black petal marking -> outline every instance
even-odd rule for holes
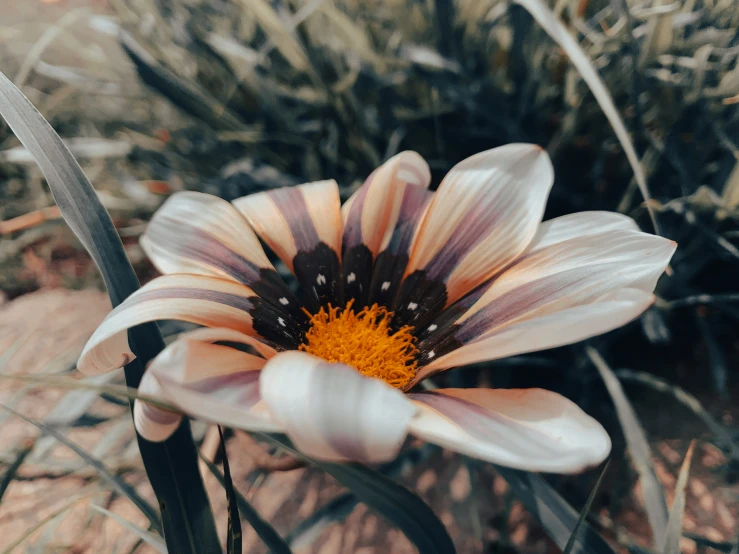
[[[418,345],[418,362],[421,367],[430,363],[436,359],[462,346],[462,343],[456,338],[457,325],[452,324],[446,327],[443,331],[436,333],[428,339],[420,341]]]
[[[389,250],[385,250],[377,257],[370,286],[369,300],[369,304],[377,303],[382,306],[392,306],[408,263],[409,258],[407,254],[393,254]]]
[[[364,307],[368,305],[370,282],[372,274],[373,264],[373,257],[371,252],[367,246],[363,244],[359,244],[355,246],[347,249],[343,254],[343,273],[344,301],[355,300],[355,307]]]
[[[443,310],[447,299],[447,292],[445,284],[440,281],[429,280],[425,271],[417,270],[407,277],[403,282],[393,308],[395,314],[393,322],[396,329],[405,325],[411,325],[417,330],[428,324]]]
[[[253,306],[251,313],[253,319],[252,324],[255,331],[268,342],[282,349],[296,349],[302,343],[305,330],[290,317],[270,303],[258,297],[254,297],[251,299]]]
[[[322,241],[313,250],[306,252],[301,251],[293,258],[293,266],[294,272],[305,293],[304,303],[307,309],[313,313],[317,312],[321,306],[326,306],[330,303],[334,306],[343,306],[343,289],[341,280],[342,274],[338,254]]]
[[[490,279],[441,312],[429,325],[416,329],[414,334],[418,337],[418,340],[422,342],[438,333],[442,333],[448,327],[456,321],[476,303],[490,287],[494,279]]]

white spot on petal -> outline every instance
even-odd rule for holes
[[[418,306],[418,304],[414,302],[412,302],[408,304],[408,309],[412,311],[415,310]]]
[[[285,297],[281,297],[279,300],[279,302],[283,305],[287,305],[289,304],[289,300]]]
[[[388,290],[390,288],[391,282],[387,281],[384,281],[381,286],[381,290],[384,291]]]
[[[431,332],[435,331],[438,327],[436,324],[433,324],[428,327],[428,331]]]
[[[324,275],[320,274],[317,277],[316,281],[318,285],[322,285],[327,283],[326,278]]]
[[[282,317],[278,317],[278,322],[281,326],[286,327],[285,321],[284,321]]]
[[[351,272],[347,277],[347,283],[351,283],[355,281],[356,280],[356,276],[354,272]]]
[[[428,358],[431,359],[435,357],[435,353],[434,351],[430,351],[427,355]]]

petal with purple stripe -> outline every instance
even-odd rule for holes
[[[230,278],[246,285],[268,301],[285,297],[297,304],[291,292],[280,278],[267,258],[258,239],[243,216],[228,202],[212,195],[191,191],[174,193],[154,215],[141,239],[141,245],[156,267],[164,274],[188,273]]]
[[[525,144],[511,144],[478,154],[459,163],[447,174],[433,198],[413,241],[408,268],[394,309],[397,323],[423,327],[444,308],[474,289],[507,265],[523,252],[536,233],[553,180],[553,170],[547,154],[537,146]]]
[[[100,373],[116,369],[132,361],[135,357],[128,344],[128,329],[143,323],[162,320],[181,320],[209,327],[220,327],[234,330],[244,334],[258,335],[269,342],[295,348],[300,342],[303,333],[297,324],[255,295],[251,289],[233,280],[199,275],[174,274],[160,277],[152,281],[133,294],[107,316],[89,340],[82,353],[78,365],[80,370],[86,373]]]
[[[410,246],[415,232],[434,193],[424,187],[406,183],[397,219],[391,233],[386,235],[385,244],[376,259],[370,286],[369,304],[377,304],[391,307],[408,264]]]
[[[190,337],[178,339],[155,358],[142,379],[141,390],[175,406],[181,413],[222,425],[250,430],[271,431],[281,430],[270,419],[259,394],[259,377],[266,360],[230,347],[194,340]],[[134,409],[134,419],[138,430],[147,440],[157,441],[166,440],[177,427],[179,415],[137,400]]]
[[[328,180],[263,192],[237,199],[233,202],[264,241],[294,273],[309,296],[308,300],[313,308],[330,303],[340,305],[342,292],[340,279],[341,223],[339,191],[335,181]]]
[[[541,250],[576,239],[578,243],[588,236],[597,249],[601,240],[614,231],[639,231],[633,219],[621,214],[602,211],[590,211],[565,215],[542,223],[524,254],[509,265],[507,269],[513,269],[519,262],[532,258],[534,254]],[[416,334],[421,342],[434,334],[440,334],[462,317],[493,286],[496,281],[506,270],[506,268],[448,307],[428,325],[417,331]],[[529,280],[535,280],[534,275]]]
[[[417,437],[476,458],[518,469],[559,473],[576,473],[598,464],[606,458],[611,448],[610,438],[600,424],[569,400],[553,392],[537,389],[441,389],[436,391],[408,394],[420,410],[410,424],[409,432]]]
[[[634,310],[645,309],[653,302],[651,293],[675,250],[675,244],[663,238],[631,230],[613,230],[607,233],[586,235],[556,242],[530,250],[494,280],[472,306],[452,323],[447,319],[439,318],[438,331],[423,338],[419,345],[421,358],[429,367],[419,372],[418,379],[427,376],[429,371],[460,364],[460,360],[472,361],[461,352],[481,354],[487,351],[487,360],[514,354],[510,347],[497,351],[473,345],[527,321],[563,313],[569,314],[555,333],[529,337],[527,352],[572,343],[607,331],[626,323],[638,315]],[[608,300],[608,305],[595,307],[585,317],[592,325],[584,330],[579,324],[569,329],[563,323],[571,321],[572,312],[565,312],[575,307],[591,305]],[[613,304],[611,294],[623,289],[640,289],[644,294]],[[624,310],[621,317],[610,310],[618,305]],[[525,344],[513,342],[509,344],[521,349]],[[485,344],[500,343],[496,340]]]
[[[261,393],[273,419],[278,422],[300,450],[311,457],[334,461],[356,461],[368,463],[387,461],[396,456],[406,436],[408,424],[415,410],[404,394],[381,381],[365,377],[349,366],[329,363],[308,354],[293,351],[280,353],[268,361],[260,379]]]
[[[424,201],[422,192],[406,194],[408,188],[413,187],[426,190],[430,182],[430,170],[421,156],[414,152],[407,151],[396,155],[375,170],[342,208],[344,224],[342,253],[345,300],[354,299],[358,307],[368,304],[374,263],[381,251],[394,246],[398,252],[407,239],[406,235],[411,228],[399,221],[403,216],[414,218],[417,214],[414,208]],[[385,281],[380,281],[380,289]]]

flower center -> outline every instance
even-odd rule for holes
[[[310,316],[310,327],[305,336],[305,342],[299,346],[300,350],[320,357],[330,362],[338,362],[354,367],[363,375],[380,379],[397,388],[404,389],[409,385],[417,371],[416,357],[418,350],[415,345],[411,326],[405,326],[393,333],[390,328],[393,313],[375,304],[356,313],[352,309],[353,300],[347,303],[346,309],[334,308],[329,304],[327,312],[323,307],[318,313]]]

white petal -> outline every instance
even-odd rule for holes
[[[259,235],[290,269],[293,270],[293,261],[298,252],[311,252],[321,241],[339,255],[341,250],[341,238],[342,226],[340,212],[340,201],[337,183],[331,179],[290,187],[281,188],[250,195],[234,200],[233,204],[246,218]]]
[[[321,359],[304,353],[294,351],[281,353],[269,360],[262,373],[261,392],[273,419],[283,426],[288,435],[299,449],[307,455],[315,458],[334,461],[357,461],[367,463],[387,461],[396,456],[406,436],[408,423],[415,410],[406,397],[399,391],[378,380],[364,377],[351,367],[341,364],[331,364]]]
[[[527,144],[512,144],[477,154],[456,165],[443,180],[425,213],[415,235],[405,276],[393,308],[396,324],[423,328],[444,309],[502,270],[524,251],[536,233],[553,180],[553,169],[548,155],[538,146]]]
[[[646,309],[652,302],[651,293],[675,250],[675,242],[637,231],[615,230],[607,233],[580,236],[529,251],[495,279],[478,300],[463,314],[455,319],[443,315],[437,319],[439,329],[435,334],[423,338],[419,345],[421,363],[428,361],[430,366],[419,372],[417,379],[444,368],[470,360],[497,359],[509,354],[514,347],[518,353],[567,344],[614,329],[637,316],[636,308]],[[565,313],[560,326],[553,333],[533,336],[525,342],[532,346],[526,350],[517,350],[523,346],[516,342],[502,346],[502,352],[491,349],[491,345],[500,346],[498,338],[511,329],[526,328],[525,322],[551,316],[556,320],[556,313]],[[613,295],[624,289],[641,289],[644,295],[627,294],[626,301],[593,308],[592,313],[588,309],[568,311],[579,306],[586,306],[612,299]],[[580,313],[593,325],[590,333],[573,319]],[[621,315],[611,312],[623,308]]]
[[[638,227],[632,218],[619,213],[604,211],[585,211],[562,216],[541,223],[534,238],[529,245],[528,253],[559,243],[572,239],[589,235],[599,235],[618,230],[624,230],[639,231]]]
[[[263,313],[264,318],[270,313],[266,308],[260,312],[257,311],[256,297],[251,289],[235,281],[201,275],[174,274],[156,278],[133,294],[111,312],[101,324],[87,343],[80,357],[78,368],[85,373],[100,373],[116,369],[132,361],[135,357],[128,343],[127,329],[143,323],[162,320],[181,320],[205,326],[231,329],[241,334],[256,334],[253,329],[253,313]],[[285,327],[285,337],[294,325],[290,321],[290,328]],[[280,337],[274,336],[269,339],[277,342]]]
[[[410,424],[409,432],[423,439],[476,458],[518,469],[560,473],[575,473],[598,464],[606,458],[611,448],[611,440],[601,425],[569,400],[555,393],[539,389],[508,390],[504,389],[443,389],[427,393],[409,394],[420,409]]]
[[[528,144],[510,144],[472,156],[453,167],[442,182],[431,203],[414,241],[407,274],[421,269],[426,271],[430,279],[443,281],[447,284],[448,304],[464,295],[522,253],[534,236],[539,225],[553,180],[553,169],[547,153],[537,146]]]
[[[438,358],[422,368],[413,382],[417,382],[444,369],[567,345],[602,334],[622,326],[635,319],[654,302],[654,295],[638,289],[622,289],[607,294],[591,303],[573,307],[506,326],[476,341],[460,347]]]
[[[582,288],[589,288],[597,297],[615,288],[637,287],[648,292],[653,291],[657,281],[664,271],[676,248],[676,243],[661,237],[636,231],[613,230],[603,234],[591,234],[551,243],[546,246],[538,245],[519,259],[496,279],[482,297],[457,323],[462,322],[497,299],[513,292],[528,284],[532,290],[536,288],[544,295],[546,287],[533,287],[537,282],[543,285],[545,281],[551,285],[552,297],[543,299],[551,303],[570,275],[580,279]],[[603,272],[612,272],[611,278],[604,281],[599,278]],[[521,303],[521,309],[530,304],[524,297]],[[599,283],[606,288],[593,289]]]
[[[152,361],[142,380],[140,390],[176,406],[183,414],[227,426],[250,430],[273,431],[281,430],[270,419],[259,393],[259,374],[266,360],[233,348],[185,338],[170,345]],[[177,415],[137,400],[134,410],[134,419],[138,430],[147,440],[158,441],[165,440],[175,431],[179,422]]]
[[[260,269],[273,269],[256,236],[246,221],[229,202],[214,196],[192,191],[174,193],[154,215],[141,239],[142,247],[157,268],[163,273],[194,273],[235,279],[250,286],[260,280]]]
[[[394,238],[398,241],[409,240],[405,235],[406,230],[411,236],[417,220],[415,210],[409,209],[420,202],[406,203],[404,214],[403,205],[408,188],[421,191],[415,200],[423,200],[431,177],[428,166],[421,156],[409,151],[397,154],[375,170],[342,208],[342,216],[344,223],[342,242],[343,280],[345,301],[354,298],[359,305],[367,305],[373,266],[378,254],[389,246]],[[395,231],[401,219],[407,220],[412,219],[412,224]]]

